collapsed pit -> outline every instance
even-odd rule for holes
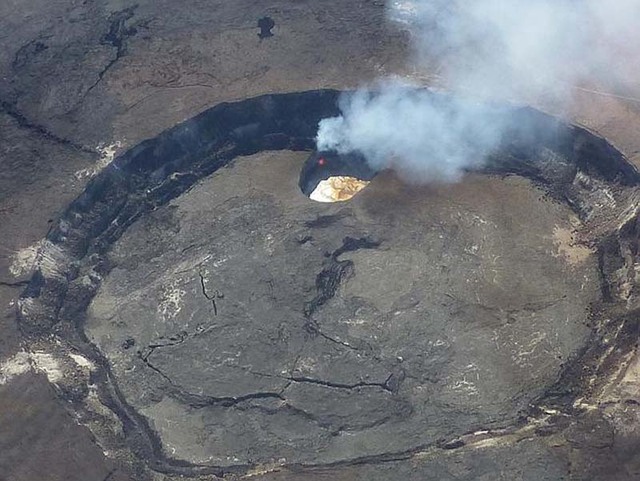
[[[361,155],[355,153],[343,154],[333,151],[315,151],[308,158],[301,169],[299,185],[302,192],[312,200],[327,203],[348,201],[367,187],[376,173]]]
[[[514,127],[483,170],[461,184],[444,188],[405,186],[388,173],[378,176],[348,203],[309,203],[299,192],[309,195],[322,180],[338,174],[369,180],[374,176],[354,158],[329,175],[296,151],[311,150],[318,119],[336,114],[338,91],[319,91],[262,97],[216,107],[128,151],[88,185],[84,194],[71,205],[48,237],[43,257],[51,261],[37,270],[21,301],[20,324],[26,336],[44,343],[53,331],[98,365],[100,398],[125,424],[127,445],[159,471],[183,474],[245,472],[257,464],[273,462],[305,466],[355,462],[409,452],[478,429],[512,427],[532,403],[569,403],[581,392],[583,379],[572,367],[604,354],[585,342],[625,323],[614,308],[624,302],[624,245],[632,231],[638,176],[625,159],[602,139],[529,109],[504,109]],[[81,379],[68,377],[75,410],[91,410],[82,398]],[[574,394],[561,394],[568,385]],[[606,317],[613,320],[598,330]]]

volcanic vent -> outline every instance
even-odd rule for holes
[[[366,187],[375,174],[374,170],[369,167],[364,158],[357,154],[353,153],[345,155],[341,155],[334,151],[319,151],[313,153],[304,164],[300,176],[300,189],[311,199],[320,202],[340,202],[349,200]]]
[[[292,465],[300,469],[407,457],[431,447],[459,447],[473,439],[473,432],[511,432],[539,414],[539,405],[562,410],[598,383],[583,376],[612,364],[602,357],[623,354],[628,318],[620,312],[636,302],[628,278],[634,250],[627,246],[636,221],[637,174],[606,141],[531,110],[503,110],[514,126],[483,171],[471,174],[460,184],[436,187],[407,186],[387,171],[376,176],[358,157],[336,158],[334,165],[293,151],[311,150],[318,119],[336,114],[338,92],[322,91],[263,97],[217,107],[129,151],[87,186],[49,235],[43,263],[21,300],[21,327],[32,342],[61,356],[73,349],[93,361],[92,379],[71,370],[60,380],[61,392],[106,445],[134,452],[158,471],[181,474],[250,472],[260,465]],[[351,176],[371,183],[348,203],[315,203],[303,197],[333,175]],[[114,424],[112,412],[124,426],[123,437],[107,427]],[[621,344],[617,352],[604,347],[604,337]]]

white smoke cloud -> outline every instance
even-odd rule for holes
[[[438,70],[452,90],[476,98],[508,99],[521,103],[553,103],[558,109],[569,103],[574,87],[586,82],[610,81],[631,76],[640,66],[640,29],[635,25],[640,18],[640,0],[406,0],[387,2],[388,19],[404,25],[412,34],[415,61],[429,71]],[[454,101],[450,104],[435,101],[431,95],[415,91],[394,81],[378,85],[375,94],[366,89],[344,96],[341,101],[341,116],[320,122],[317,143],[319,149],[334,149],[342,152],[359,150],[375,168],[393,167],[408,178],[421,181],[458,179],[464,170],[478,165],[500,138],[503,126],[497,117],[484,118],[483,110],[468,102]]]
[[[637,63],[640,58],[640,29],[635,25],[640,16],[640,0],[415,0],[410,2],[391,1],[387,5],[388,18],[397,20],[407,2],[413,6],[412,15],[404,15],[404,20],[412,34],[417,63],[425,65],[437,66],[453,88],[464,88],[476,95],[507,96],[567,100],[573,85],[585,80],[626,74],[623,65],[617,65],[617,72],[611,72],[612,61],[624,54],[628,63]]]
[[[422,182],[431,180],[452,181],[458,180],[465,169],[480,165],[484,156],[499,140],[504,127],[497,116],[492,116],[491,122],[487,122],[487,109],[463,99],[437,97],[425,90],[419,90],[410,85],[396,80],[379,84],[375,90],[360,90],[343,96],[340,102],[341,116],[322,120],[318,132],[317,143],[319,150],[335,150],[341,153],[356,151],[361,152],[374,169],[395,168],[407,181]]]

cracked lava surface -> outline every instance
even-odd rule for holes
[[[554,381],[562,364],[580,348],[589,332],[584,323],[589,302],[598,290],[594,255],[572,264],[559,251],[554,229],[572,229],[570,209],[544,198],[544,193],[525,180],[473,178],[463,184],[438,188],[410,188],[383,174],[348,204],[328,207],[309,201],[296,187],[301,155],[260,154],[254,158],[242,158],[203,181],[186,194],[133,226],[114,247],[109,257],[114,267],[91,305],[85,332],[107,356],[127,400],[150,420],[171,454],[194,463],[241,464],[283,458],[292,463],[327,463],[409,449],[478,429],[506,426]],[[504,207],[505,198],[516,198],[520,201]]]

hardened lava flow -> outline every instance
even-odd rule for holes
[[[470,448],[491,435],[508,441],[562,431],[564,416],[600,394],[633,347],[638,333],[636,272],[639,175],[623,156],[602,138],[531,109],[505,107],[500,113],[512,126],[483,168],[452,186],[406,186],[390,172],[373,172],[360,156],[315,151],[304,161],[296,151],[313,151],[318,120],[338,114],[338,91],[327,90],[265,96],[217,106],[127,151],[89,182],[83,194],[70,204],[45,239],[32,278],[19,302],[19,324],[29,349],[48,353],[62,368],[55,385],[79,421],[90,428],[104,450],[143,469],[179,475],[245,475],[274,470],[311,470],[403,460],[434,451]],[[348,202],[320,204],[307,198],[323,180],[342,175],[371,183]]]

